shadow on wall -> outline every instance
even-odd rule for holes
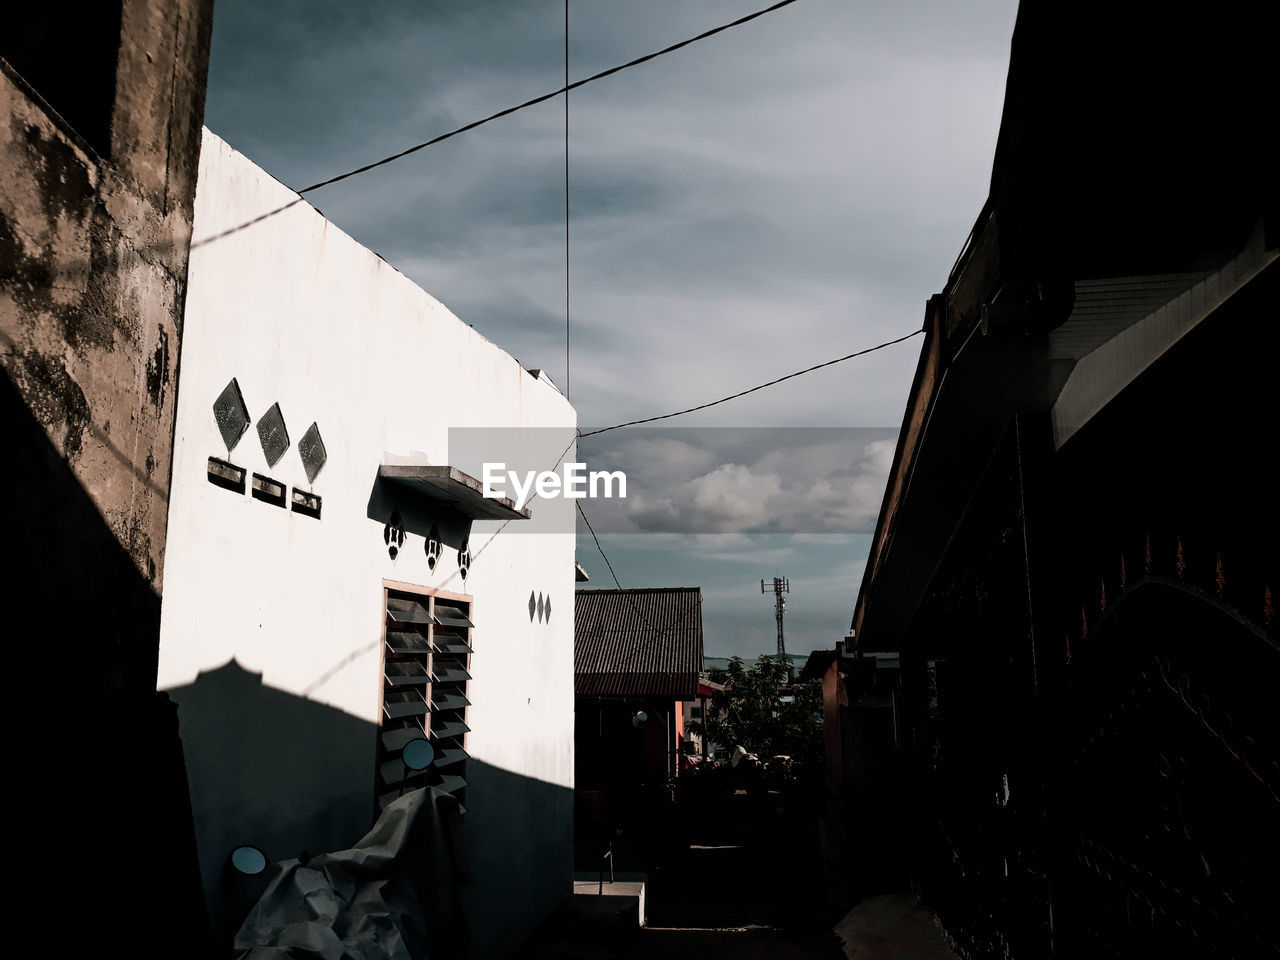
[[[365,835],[375,818],[376,773],[375,769],[377,726],[331,707],[262,685],[261,677],[232,662],[169,692],[179,705],[206,899],[216,944],[226,946],[266,885],[269,877],[243,878],[229,867],[230,852],[240,844],[254,844],[274,863],[348,849]],[[508,955],[572,890],[572,790],[506,771],[469,758],[462,839],[471,877],[458,880],[462,925],[455,931],[432,931],[432,936],[445,936],[450,956],[458,939],[467,940],[469,955],[479,957]]]
[[[201,871],[211,925],[216,939],[228,942],[252,902],[244,885],[235,883],[227,861],[234,847],[253,843],[273,861],[295,858],[304,850],[314,853],[346,848],[368,829],[373,802],[373,763],[376,727],[339,710],[261,685],[261,675],[249,672],[234,662],[199,676],[193,684],[168,691],[179,707]]]
[[[469,539],[471,520],[419,494],[413,494],[401,486],[375,475],[366,509],[366,517],[385,526],[388,546],[393,542],[390,538],[399,533],[398,547],[403,545],[404,534],[414,534],[424,539],[431,537],[433,532],[439,537],[439,544],[457,550]]]
[[[42,912],[62,925],[69,916],[96,946],[120,943],[136,956],[171,955],[173,945],[201,937],[205,924],[199,896],[183,761],[173,704],[155,692],[159,599],[120,543],[132,532],[112,530],[5,372],[0,378],[0,447],[3,451],[0,521],[9,561],[4,579],[7,703],[24,705],[21,725],[11,727],[9,769],[16,774],[17,813],[9,815],[18,848],[11,855],[23,889],[42,898],[23,919],[27,929],[38,929]]]

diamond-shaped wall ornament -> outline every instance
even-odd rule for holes
[[[545,621],[549,624],[551,613],[551,599],[549,595],[547,595],[545,603]]]
[[[236,378],[232,378],[214,402],[213,409],[220,433],[227,448],[228,454],[232,451],[250,425],[250,418]]]
[[[543,621],[544,607],[543,595],[539,592],[537,603],[537,616],[540,623]]]
[[[327,460],[327,453],[317,425],[314,421],[298,443],[298,451],[303,463],[308,482],[314,482],[315,478],[324,466]]]
[[[275,403],[257,422],[257,429],[263,451],[269,466],[274,466],[288,449],[290,442],[279,404]]]
[[[529,616],[531,623],[534,618],[536,609],[536,604],[535,593],[531,591],[528,603]]]

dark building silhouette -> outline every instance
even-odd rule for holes
[[[846,817],[850,862],[861,867],[858,826],[881,801],[861,778],[890,762],[901,769],[886,787],[902,797],[895,826],[897,855],[947,931],[968,955],[1028,957],[1265,956],[1279,949],[1271,908],[1280,893],[1273,864],[1280,853],[1280,749],[1271,691],[1280,677],[1275,600],[1280,563],[1274,468],[1280,269],[1272,63],[1262,12],[1250,4],[1222,3],[1191,17],[1164,7],[1025,2],[1019,10],[989,198],[942,292],[927,303],[924,343],[853,621],[852,652],[895,652],[901,659],[901,696],[896,741],[880,742],[881,756],[845,771],[847,792],[859,798]]]
[[[142,955],[198,952],[203,919],[194,872],[189,804],[173,706],[156,694],[156,662],[178,356],[211,23],[209,0],[55,2],[0,13],[0,358],[4,463],[0,525],[5,537],[6,700],[28,719],[12,736],[18,747],[11,769],[17,813],[11,820],[22,901],[14,914],[38,955],[121,949]]]
[[[657,797],[668,779],[677,775],[682,724],[681,702],[697,699],[703,659],[703,634],[700,587],[620,589],[579,589],[575,597],[575,738],[576,844],[579,866],[592,868],[619,828],[633,833],[646,829]]]

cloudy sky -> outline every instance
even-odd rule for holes
[[[1012,0],[900,2],[802,0],[743,26],[574,91],[569,98],[570,348],[566,373],[564,101],[559,97],[308,196],[308,201],[529,367],[542,367],[570,395],[584,429],[688,407],[919,329],[927,296],[939,290],[987,193],[1016,5]],[[623,449],[672,479],[666,491],[650,482],[628,518],[607,520],[601,541],[623,586],[702,585],[708,655],[768,653],[774,646],[773,604],[759,593],[759,579],[789,576],[788,650],[828,648],[847,628],[920,342],[915,339],[676,421],[664,432],[605,434],[593,457]],[[564,0],[216,0],[206,125],[283,182],[299,189],[564,85]],[[569,75],[575,81],[766,7],[769,0],[570,0]],[[581,536],[578,555],[598,587],[613,584],[590,538]],[[771,428],[829,428],[788,447]]]

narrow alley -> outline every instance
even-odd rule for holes
[[[0,22],[0,439],[10,702],[42,701],[15,741],[18,888],[13,954],[240,960],[1148,960],[1280,960],[1280,614],[1280,517],[1273,454],[1280,412],[1280,199],[1273,39],[1262,4],[1228,0],[1195,9],[1096,0],[875,3],[834,0],[384,0],[51,0],[8,4]]]
[[[799,784],[739,784],[718,770],[702,777],[686,778],[678,801],[664,803],[637,836],[621,835],[613,848],[619,862],[611,884],[607,865],[602,876],[580,870],[573,900],[557,913],[518,954],[519,960],[569,960],[574,957],[643,960],[680,956],[784,960],[823,960],[895,958],[902,960],[950,960],[954,957],[930,915],[904,894],[869,898],[850,911],[828,898],[819,841],[819,827],[811,791]],[[643,876],[644,908],[639,905],[640,880]],[[639,925],[640,909],[647,915],[645,925]]]

